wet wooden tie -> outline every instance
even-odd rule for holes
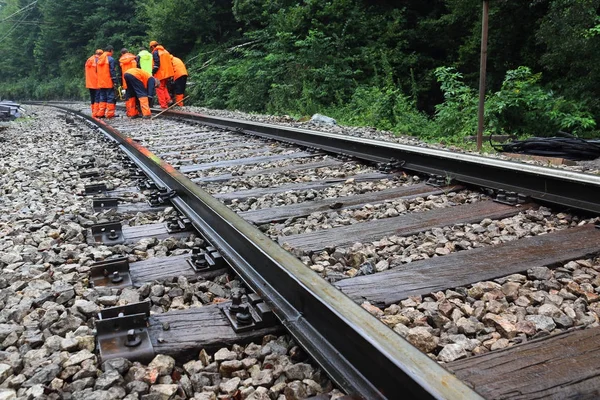
[[[226,318],[216,305],[207,305],[202,307],[179,311],[173,311],[163,314],[156,314],[150,317],[148,329],[155,353],[169,355],[175,357],[179,360],[196,357],[199,350],[204,348],[208,351],[214,350],[237,343],[239,344],[262,339],[266,334],[275,333],[284,329],[280,326],[259,329],[236,334]]]
[[[559,334],[490,353],[450,363],[444,365],[461,379],[469,384],[480,394],[487,399],[600,399],[600,327]]]
[[[261,175],[266,175],[283,173],[291,171],[296,172],[312,169],[316,169],[326,167],[337,167],[342,165],[342,162],[330,159],[327,159],[322,161],[305,163],[301,164],[295,163],[281,167],[262,169],[258,169],[245,171],[240,175],[234,175],[230,173],[226,174],[216,175],[197,178],[192,179],[193,182],[201,184],[217,183],[235,179],[242,179],[246,177]]]
[[[513,216],[531,206],[526,204],[520,207],[509,206],[491,201],[483,201],[475,203],[448,207],[365,222],[307,233],[287,236],[280,236],[278,240],[280,244],[286,244],[293,248],[300,249],[309,252],[314,252],[329,248],[348,246],[358,242],[368,242],[380,239],[386,236],[405,236],[412,235],[429,230],[433,228],[462,223],[476,223],[486,218],[499,219]]]
[[[210,279],[225,272],[227,268],[223,268],[213,271],[197,273],[188,262],[190,255],[186,254],[185,255],[165,257],[154,258],[130,264],[130,273],[133,285],[138,287],[147,282],[151,282],[157,280],[163,280],[183,276],[189,279],[198,278]]]
[[[250,157],[230,160],[212,162],[200,164],[181,166],[180,171],[184,173],[199,171],[215,168],[222,168],[237,165],[250,165],[262,163],[300,158],[314,157],[315,154],[300,151],[292,154],[283,154],[267,156]]]
[[[493,279],[525,271],[530,268],[559,265],[575,259],[590,257],[600,252],[600,230],[592,225],[583,226],[518,240],[498,245],[454,253],[445,256],[412,262],[380,273],[343,280],[335,283],[337,287],[355,301],[361,303],[366,300],[380,307],[384,307],[414,295],[421,295]]]
[[[260,188],[224,193],[217,193],[212,196],[226,202],[236,199],[246,199],[252,197],[258,197],[270,194],[284,193],[290,191],[315,190],[319,190],[334,186],[344,182],[349,179],[354,179],[355,182],[360,182],[384,179],[393,178],[393,175],[374,172],[376,173],[367,173],[355,175],[343,178],[332,178],[308,182],[286,184],[270,188]]]
[[[281,221],[291,217],[296,217],[305,216],[315,212],[329,211],[333,209],[346,209],[360,207],[366,204],[374,204],[383,202],[387,200],[400,199],[409,199],[421,196],[437,195],[461,189],[457,186],[441,189],[423,184],[393,188],[380,191],[329,199],[325,199],[286,206],[275,207],[249,211],[239,213],[245,220],[258,224],[277,221]]]

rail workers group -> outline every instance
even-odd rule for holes
[[[120,74],[117,74],[117,67],[113,54],[114,49],[110,45],[98,50],[85,61],[85,76],[86,86],[89,90],[92,116],[96,118],[114,118],[117,98],[125,101],[127,116],[133,118],[139,117],[150,118],[151,114],[150,108],[155,94],[162,109],[184,105],[185,91],[188,73],[185,65],[182,60],[172,55],[160,44],[156,41],[150,41],[149,46],[149,51],[144,48],[140,49],[137,55],[130,53],[127,48],[121,49],[118,61]]]

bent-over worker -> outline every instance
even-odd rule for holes
[[[149,73],[139,68],[130,68],[124,75],[124,79],[127,85],[126,93],[127,97],[126,104],[126,115],[133,118],[138,116],[138,111],[136,105],[136,99],[138,100],[143,118],[150,118],[151,114],[149,103],[149,98],[153,98],[156,85],[156,79]]]

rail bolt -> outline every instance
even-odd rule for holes
[[[135,347],[141,344],[141,338],[136,333],[134,329],[131,329],[127,331],[127,337],[125,342],[125,346],[130,347]]]
[[[498,190],[496,198],[497,201],[500,201],[505,202],[506,200],[506,192],[503,190]]]
[[[242,302],[242,296],[241,292],[238,290],[232,294],[232,303],[230,307],[230,312],[235,315],[239,312],[243,311],[241,306]]]
[[[250,325],[252,322],[252,317],[249,311],[249,307],[248,304],[243,304],[238,307],[240,307],[240,311],[235,314],[235,318],[237,323],[240,325]]]
[[[113,240],[114,240],[118,239],[119,235],[117,234],[116,230],[111,230],[108,236],[108,239]]]
[[[517,196],[519,205],[520,204],[523,204],[527,202],[528,200],[528,199],[527,195],[523,194],[518,194]]]
[[[114,283],[119,283],[123,281],[123,277],[120,275],[119,271],[114,271],[112,274],[111,278],[111,282]]]
[[[517,194],[514,192],[507,192],[506,195],[506,201],[511,204],[517,204]]]

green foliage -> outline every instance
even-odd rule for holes
[[[437,80],[441,85],[441,89],[444,95],[444,102],[436,106],[435,120],[436,122],[436,129],[430,132],[432,136],[450,138],[455,137],[462,138],[475,133],[477,128],[477,95],[473,89],[463,83],[463,76],[453,68],[445,67],[440,67],[435,70],[435,75]]]
[[[224,1],[164,0],[145,0],[139,2],[140,18],[148,24],[150,40],[157,40],[162,44],[172,53],[182,56],[188,53],[201,43],[212,42],[217,42],[228,39],[230,34],[237,28],[231,10],[231,2]],[[144,42],[144,46],[149,45]]]
[[[382,89],[375,87],[367,87],[363,86],[356,89],[349,103],[329,113],[342,123],[359,126],[370,126],[380,129],[389,130],[397,133],[418,136],[425,136],[432,127],[431,121],[424,114],[416,110],[412,101],[408,98],[397,88],[391,88]]]
[[[514,70],[507,71],[501,89],[487,96],[485,114],[487,133],[544,136],[551,136],[561,129],[576,134],[583,134],[590,131],[596,125],[592,115],[581,103],[558,96],[551,91],[543,88],[540,83],[541,73],[533,74],[529,68],[522,66]],[[452,68],[440,66],[435,73],[445,97],[444,102],[436,107],[435,121],[437,126],[436,137],[454,137],[459,139],[465,136],[476,134],[478,97],[474,90],[464,84],[462,75]]]
[[[584,110],[583,105],[574,101],[569,101],[540,86],[541,73],[533,74],[528,67],[520,67],[515,70],[508,71],[500,91],[495,93],[490,99],[489,110],[489,115],[493,116],[491,120],[491,128],[497,131],[502,132],[540,136],[552,136],[559,130],[565,130],[575,134],[579,134],[595,127],[595,122],[590,113]]]
[[[550,85],[554,89],[566,97],[583,101],[596,116],[600,115],[600,99],[598,95],[600,91],[600,42],[594,33],[598,28],[600,0],[552,0],[549,5],[547,13],[539,20],[539,30],[534,34],[539,44],[544,50],[540,57],[541,64],[544,69],[544,78]]]
[[[1,98],[20,99],[51,100],[81,100],[89,98],[88,91],[83,87],[79,81],[63,77],[64,78],[54,78],[46,81],[40,82],[29,79],[23,79],[3,85],[0,90],[0,94]]]

